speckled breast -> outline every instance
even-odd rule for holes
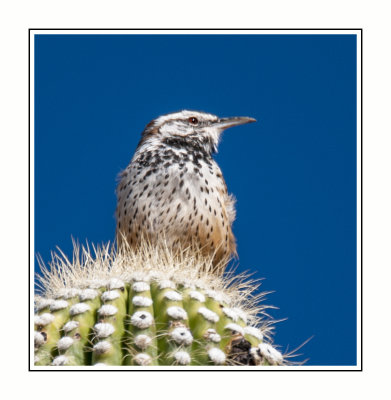
[[[201,152],[188,152],[167,146],[160,146],[156,148],[150,146],[146,149],[141,148],[137,151],[132,161],[122,174],[117,190],[118,203],[116,212],[117,222],[117,235],[120,242],[125,238],[131,246],[137,246],[143,237],[151,241],[160,240],[165,240],[169,246],[195,244],[202,247],[204,251],[215,255],[215,263],[219,262],[223,258],[235,252],[235,243],[231,228],[233,207],[232,199],[228,196],[225,183],[220,169],[213,158]]]

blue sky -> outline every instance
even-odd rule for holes
[[[225,132],[216,158],[224,174],[229,191],[237,197],[237,218],[233,228],[238,243],[239,271],[251,270],[256,278],[263,278],[262,291],[274,291],[265,302],[280,308],[271,312],[272,317],[286,320],[277,324],[274,340],[281,350],[291,350],[313,336],[312,340],[302,348],[300,360],[309,359],[307,365],[356,365],[356,35],[297,35],[36,35],[35,43],[35,251],[46,261],[50,261],[50,253],[58,245],[67,255],[72,253],[71,236],[82,242],[102,243],[113,239],[115,231],[116,176],[130,161],[145,125],[158,115],[183,109],[201,110],[221,116],[252,116],[258,123],[233,128]]]

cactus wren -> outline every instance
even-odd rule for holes
[[[236,245],[231,226],[235,217],[234,198],[228,194],[222,171],[211,156],[216,153],[221,133],[227,128],[256,121],[247,117],[221,118],[207,113],[185,110],[180,112],[164,115],[150,122],[145,128],[135,153],[129,165],[120,175],[120,179],[117,189],[117,239],[120,244],[124,238],[131,247],[137,246],[142,237],[154,243],[163,238],[170,247],[178,245],[185,247],[196,243],[204,253],[213,256],[213,264],[217,265],[221,261],[227,261],[231,255],[236,254]]]

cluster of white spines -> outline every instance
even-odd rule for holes
[[[64,299],[60,299],[57,295],[55,299],[42,299],[38,302],[37,307],[39,314],[35,316],[35,324],[36,330],[34,334],[35,356],[35,363],[38,363],[43,360],[52,360],[49,351],[44,347],[48,341],[55,344],[57,341],[60,348],[66,346],[66,343],[60,341],[60,333],[52,327],[61,326],[65,323],[67,317],[66,312],[69,306],[69,302],[65,298],[70,300],[70,293],[74,294],[74,291],[68,291],[61,294]],[[60,365],[56,364],[61,360],[53,361],[53,365]]]
[[[101,305],[97,311],[98,321],[93,327],[94,335],[93,355],[92,360],[93,364],[104,365],[108,354],[114,350],[118,352],[118,357],[121,361],[121,345],[119,337],[114,337],[116,332],[122,324],[120,314],[126,314],[126,301],[125,284],[121,279],[113,278],[109,280],[106,286],[106,290],[100,295]],[[121,332],[118,333],[121,337]]]
[[[171,280],[164,279],[156,284],[160,292],[158,296],[161,302],[159,312],[156,316],[158,324],[165,324],[166,328],[166,332],[162,331],[167,335],[167,341],[160,340],[159,345],[165,347],[167,354],[165,362],[174,364],[185,365],[190,364],[192,360],[191,353],[191,346],[193,342],[193,337],[189,328],[189,317],[187,312],[184,307],[183,300],[183,295],[177,291],[177,284]]]
[[[194,329],[197,341],[197,344],[205,347],[207,359],[204,359],[203,362],[210,362],[216,365],[220,365],[226,363],[226,355],[219,347],[221,340],[221,336],[216,332],[217,324],[220,319],[219,315],[214,311],[208,308],[206,303],[210,293],[207,292],[203,293],[203,289],[199,287],[195,287],[194,289],[189,291],[189,308],[194,310],[195,324],[198,328]],[[217,293],[213,292],[213,296]]]
[[[154,338],[155,334],[154,327],[153,302],[150,292],[151,288],[149,283],[143,280],[139,280],[130,285],[129,309],[131,313],[129,320],[130,326],[129,328],[134,338],[133,342],[135,354],[131,356],[130,363],[142,366],[150,365],[153,360],[153,348],[155,344]],[[152,352],[152,357],[149,353]]]
[[[91,289],[79,290],[73,289],[69,289],[63,297],[68,300],[57,300],[57,302],[62,301],[66,301],[68,305],[62,304],[61,308],[68,308],[68,312],[70,320],[63,325],[62,330],[64,335],[58,341],[56,345],[59,354],[52,360],[52,365],[56,366],[67,365],[74,363],[72,351],[72,347],[78,344],[77,342],[81,336],[76,332],[80,326],[80,322],[79,318],[84,314],[91,311],[91,307],[87,302],[94,299],[98,296],[98,291]],[[58,302],[55,307],[56,308],[60,307]]]

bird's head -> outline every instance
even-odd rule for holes
[[[151,121],[144,129],[143,134],[142,143],[148,140],[156,140],[163,143],[176,145],[176,147],[182,147],[186,148],[197,147],[202,147],[207,153],[211,154],[217,152],[217,148],[221,134],[227,128],[248,123],[255,122],[254,118],[244,117],[220,118],[214,115],[197,111],[184,110],[179,112],[163,115]]]

